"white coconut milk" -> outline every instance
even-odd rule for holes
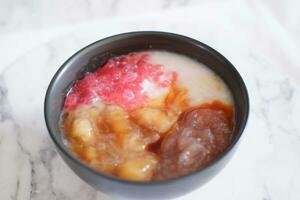
[[[186,56],[178,54],[165,51],[148,51],[150,58],[149,63],[155,63],[164,65],[165,69],[168,70],[177,72],[178,76],[178,86],[187,88],[189,90],[189,94],[191,106],[213,101],[218,100],[223,102],[227,104],[232,104],[233,102],[232,96],[230,90],[221,78],[215,73],[210,69],[204,65]]]

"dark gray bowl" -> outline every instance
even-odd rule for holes
[[[235,68],[226,58],[210,47],[200,42],[190,38],[172,33],[160,32],[135,32],[122,34],[106,38],[98,41],[80,50],[65,62],[60,68],[54,76],[48,88],[45,100],[44,111],[46,124],[50,135],[60,155],[74,172],[86,182],[101,191],[115,196],[140,199],[163,199],[175,197],[182,195],[197,188],[212,178],[216,173],[220,171],[229,160],[245,127],[248,116],[249,108],[249,101],[246,87],[241,77]],[[128,53],[133,51],[148,50],[149,49],[160,49],[180,53],[195,59],[209,67],[219,75],[227,84],[231,90],[235,101],[235,120],[234,137],[232,143],[226,151],[209,165],[205,168],[183,177],[159,182],[134,182],[123,180],[103,174],[94,170],[76,158],[63,143],[59,124],[60,116],[66,94],[75,81],[83,77],[86,72],[93,71],[111,57]]]

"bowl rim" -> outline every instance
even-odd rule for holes
[[[127,32],[106,37],[102,39],[96,41],[82,48],[75,53],[62,64],[56,72],[52,78],[48,86],[45,97],[44,102],[44,118],[48,132],[52,140],[56,146],[61,152],[75,163],[81,167],[82,167],[98,177],[121,183],[133,185],[138,186],[148,186],[155,185],[168,184],[171,182],[177,182],[181,180],[186,179],[199,173],[202,173],[212,167],[215,163],[219,162],[236,146],[242,135],[246,126],[248,120],[249,114],[249,97],[247,89],[245,84],[241,76],[237,70],[231,62],[227,60],[224,56],[217,51],[211,47],[197,40],[180,34],[168,32],[158,31],[135,31],[131,32]],[[244,94],[245,98],[245,104],[244,113],[240,128],[236,133],[237,135],[225,151],[224,151],[215,159],[203,168],[195,171],[183,176],[177,177],[170,179],[155,181],[134,181],[122,179],[118,177],[106,174],[98,171],[90,167],[86,164],[80,160],[68,150],[66,146],[63,147],[55,137],[50,124],[48,117],[48,110],[51,109],[49,102],[50,97],[51,99],[51,94],[55,86],[56,82],[60,77],[60,75],[68,64],[76,57],[83,53],[84,51],[88,51],[90,48],[99,43],[109,39],[125,39],[124,36],[135,37],[146,35],[169,37],[172,37],[173,39],[180,40],[193,44],[200,48],[204,49],[210,53],[215,57],[223,61],[226,66],[231,68],[232,72],[238,80],[235,81],[239,82],[239,87]]]

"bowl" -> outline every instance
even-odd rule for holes
[[[95,42],[87,46],[80,50],[68,59],[58,70],[51,81],[46,94],[44,108],[45,121],[51,138],[53,141],[59,154],[71,169],[83,180],[98,190],[117,197],[125,197],[131,199],[163,199],[176,197],[187,193],[197,188],[208,181],[222,169],[232,155],[243,132],[247,121],[249,109],[249,100],[245,84],[235,67],[223,56],[215,50],[208,46],[196,40],[178,34],[163,32],[144,31],[140,32],[133,32],[116,35]],[[188,56],[204,64],[215,72],[225,81],[232,93],[234,100],[235,117],[234,136],[231,144],[217,159],[212,162],[205,168],[192,173],[185,176],[169,180],[145,182],[136,182],[124,180],[101,173],[91,168],[75,157],[71,151],[64,145],[60,125],[60,118],[63,107],[66,94],[75,81],[82,78],[86,72],[92,72],[105,63],[109,58],[134,51],[151,50],[151,49],[171,51]]]

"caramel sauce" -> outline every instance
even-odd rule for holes
[[[163,140],[164,136],[161,136],[157,141],[148,145],[147,150],[154,153],[159,154],[161,145]]]
[[[167,95],[159,97],[157,100],[151,102],[148,107],[141,108],[128,112],[116,106],[106,105],[100,108],[86,108],[79,112],[76,111],[68,113],[63,117],[62,125],[71,150],[82,160],[95,169],[109,174],[123,177],[127,179],[129,176],[126,171],[129,166],[128,173],[133,174],[138,173],[139,180],[150,180],[154,172],[153,179],[160,179],[169,178],[165,174],[158,176],[160,170],[164,171],[161,163],[165,159],[162,149],[162,145],[175,131],[175,127],[184,122],[189,114],[195,111],[203,109],[222,111],[226,116],[228,124],[231,130],[234,124],[233,121],[234,111],[232,105],[227,105],[219,101],[215,101],[198,105],[199,106],[189,107],[188,90],[184,88],[179,88],[173,85]],[[147,171],[147,173],[138,168],[143,164],[148,165],[147,162],[152,163],[150,169],[153,171]],[[86,119],[89,123],[85,121],[80,123],[81,127],[74,128],[75,121],[81,118]],[[84,135],[80,131],[88,130],[91,129],[91,135],[88,134]],[[169,172],[180,176],[185,173],[176,172]],[[138,159],[138,166],[133,161],[134,159]],[[141,160],[141,158],[147,158],[148,160]],[[132,168],[137,168],[135,172]]]

